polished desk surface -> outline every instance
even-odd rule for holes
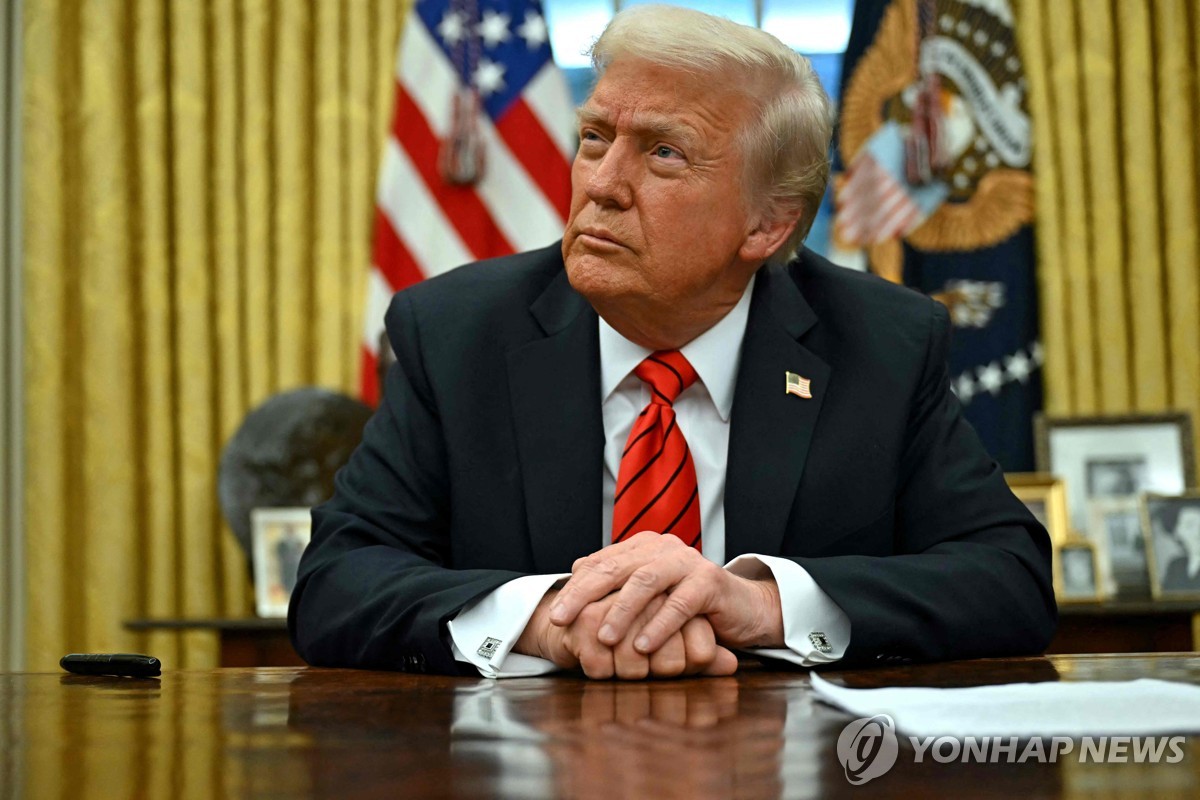
[[[179,797],[412,797],[747,798],[859,796],[1200,797],[1200,736],[1187,739],[1184,759],[1177,764],[1081,763],[1068,757],[1055,764],[916,763],[905,744],[892,771],[861,788],[848,784],[834,747],[850,716],[815,701],[804,672],[771,672],[746,664],[738,677],[633,683],[595,682],[565,675],[505,681],[302,668],[166,671],[160,680],[84,677],[55,673],[0,674],[0,798]],[[1047,680],[1121,680],[1147,676],[1200,684],[1200,657],[1193,653],[1000,659],[870,670],[823,672],[837,684],[863,688],[892,685],[957,686]]]

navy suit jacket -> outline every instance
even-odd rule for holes
[[[851,640],[844,661],[889,663],[1041,652],[1056,627],[1047,533],[1011,493],[997,464],[987,455],[948,387],[948,316],[942,304],[871,276],[842,269],[807,251],[787,266],[762,268],[754,289],[732,409],[725,501],[727,558],[750,552],[785,556],[801,564],[851,619]],[[338,475],[334,497],[313,511],[313,539],[302,559],[288,624],[297,652],[311,664],[456,673],[475,671],[453,659],[445,626],[465,605],[519,575],[569,571],[573,561],[596,550],[600,541],[603,450],[597,314],[567,280],[558,244],[549,248],[462,267],[396,294],[386,317],[397,362],[386,378],[385,397],[350,462]],[[812,400],[784,393],[786,370],[811,379]]]

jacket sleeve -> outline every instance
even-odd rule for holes
[[[950,389],[948,369],[949,319],[944,305],[931,301],[930,332],[922,376],[912,400],[904,446],[900,460],[894,519],[894,556],[847,555],[796,559],[851,619],[851,634],[845,662],[891,663],[1039,653],[1047,646],[1057,626],[1057,611],[1052,588],[1049,538],[1045,530],[1012,494],[998,465],[989,457]]]
[[[293,645],[302,658],[314,666],[351,667],[454,674],[478,674],[474,668],[454,660],[446,632],[446,622],[471,601],[521,574],[509,571],[452,569],[450,562],[449,474],[439,416],[422,361],[419,333],[408,295],[398,294],[388,314],[388,329],[398,361],[388,373],[383,402],[364,430],[363,441],[336,477],[333,498],[313,510],[313,538],[301,561],[287,620]]]

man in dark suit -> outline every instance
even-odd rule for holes
[[[580,114],[580,149],[574,163],[572,211],[562,245],[466,267],[397,294],[386,319],[398,364],[388,373],[384,400],[328,503],[314,510],[314,531],[292,600],[289,623],[298,652],[312,664],[508,676],[575,667],[596,678],[723,674],[736,670],[735,648],[807,666],[836,661],[886,663],[1041,651],[1054,631],[1055,615],[1046,532],[1013,496],[961,413],[946,372],[948,314],[936,302],[862,274],[841,270],[800,247],[825,187],[831,112],[810,65],[768,34],[682,9],[636,8],[618,14],[592,51],[601,80]]]

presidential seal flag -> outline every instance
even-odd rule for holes
[[[566,83],[554,64],[541,0],[417,0],[406,22],[396,60],[393,120],[381,162],[376,201],[375,240],[361,352],[361,394],[370,403],[378,398],[377,369],[386,307],[395,290],[469,262],[545,246],[562,237],[570,199],[570,161],[574,152],[574,114]]]
[[[1015,41],[1010,0],[858,0],[843,68],[841,113],[835,160],[834,258],[841,261],[863,260],[872,271],[926,293],[946,304],[955,329],[950,360],[952,387],[988,449],[1007,471],[1033,468],[1032,418],[1042,398],[1032,222],[1031,138],[1025,78]]]

